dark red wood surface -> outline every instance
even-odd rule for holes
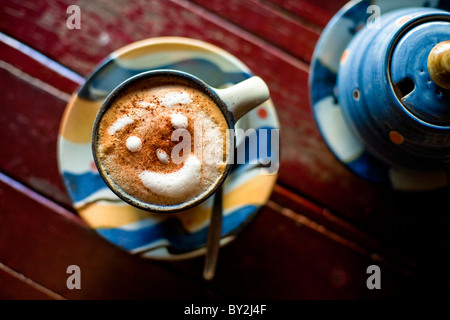
[[[205,1],[201,0],[141,1],[38,2],[5,0],[1,2],[0,28],[3,33],[0,43],[1,108],[0,127],[0,298],[13,299],[139,299],[173,298],[348,299],[410,298],[425,296],[448,296],[450,281],[447,270],[449,264],[450,232],[448,191],[425,194],[401,194],[373,185],[355,176],[339,163],[327,148],[319,133],[310,109],[307,81],[312,52],[322,29],[345,1],[308,0],[290,1]],[[87,227],[74,211],[59,174],[56,159],[56,140],[62,114],[69,98],[100,61],[113,51],[136,40],[167,35],[189,37],[208,41],[234,54],[267,82],[281,122],[281,163],[279,179],[271,199],[251,225],[232,243],[221,250],[216,278],[210,283],[203,281],[201,275],[203,260],[199,258],[177,262],[155,262],[133,257],[108,243]],[[68,290],[66,268],[73,263],[83,269],[83,290]],[[382,268],[383,286],[382,290],[368,290],[366,268],[373,263]],[[66,28],[67,8],[71,4],[79,4],[82,16],[81,30]]]

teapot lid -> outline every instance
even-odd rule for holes
[[[428,58],[434,47],[440,43],[450,40],[450,19],[446,14],[416,21],[403,31],[399,33],[398,39],[392,53],[390,61],[390,79],[397,97],[404,107],[411,113],[418,118],[427,123],[439,126],[450,126],[450,91],[440,86],[434,82],[428,68],[427,64]]]

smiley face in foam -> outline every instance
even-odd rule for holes
[[[195,155],[189,155],[183,166],[179,170],[169,173],[161,173],[148,170],[143,171],[138,175],[144,185],[155,194],[167,197],[180,197],[194,189],[200,184],[201,176],[201,162]],[[188,118],[181,114],[171,114],[171,123],[175,129],[187,128],[188,124]],[[142,141],[139,137],[133,136],[129,136],[126,141],[127,149],[131,152],[136,152],[142,149]],[[134,120],[126,116],[116,121],[107,131],[114,133],[123,128],[128,124],[132,123]],[[168,164],[170,159],[166,152],[158,148],[156,151],[158,159],[164,164]],[[171,106],[177,103],[181,104],[186,102],[185,96],[181,96],[178,103],[172,96],[170,100]]]
[[[202,92],[192,87],[174,83],[150,86],[144,82],[139,86],[135,86],[120,95],[105,113],[99,127],[99,151],[98,156],[106,172],[120,189],[138,200],[158,205],[170,205],[179,204],[199,197],[217,184],[226,167],[225,158],[227,121],[212,99]],[[202,151],[206,149],[210,149],[214,143],[221,156],[219,161],[203,161],[210,155]],[[178,130],[183,130],[190,136],[173,139],[173,133]],[[183,161],[177,162],[173,156],[174,149],[179,151]],[[186,145],[180,150],[176,149],[182,143]]]

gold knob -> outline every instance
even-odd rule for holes
[[[450,90],[450,41],[445,41],[436,45],[431,51],[428,57],[427,65],[429,73],[433,81],[440,87],[445,89]]]

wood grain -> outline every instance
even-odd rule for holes
[[[55,294],[68,299],[149,299],[182,298],[186,299],[227,297],[242,299],[248,297],[259,299],[353,299],[385,297],[420,297],[425,293],[443,296],[440,288],[413,276],[393,271],[381,261],[377,261],[362,252],[355,252],[354,248],[345,246],[306,223],[299,223],[277,212],[277,207],[267,206],[239,238],[221,250],[216,277],[211,283],[205,284],[201,277],[203,262],[202,258],[176,262],[162,262],[148,261],[129,255],[101,238],[94,232],[73,219],[67,219],[64,209],[1,174],[0,181],[2,222],[0,226],[0,261],[26,278],[32,279]],[[366,283],[368,266],[375,263],[383,268],[383,292],[367,290]],[[68,265],[78,265],[81,270],[81,290],[69,290],[66,285]]]
[[[319,28],[305,24],[305,22],[292,15],[287,14],[268,4],[257,0],[245,1],[234,0],[228,1],[220,1],[194,0],[195,3],[211,11],[227,20],[288,53],[306,62],[310,62],[314,50],[314,46],[320,35]]]
[[[209,287],[222,293],[228,298],[244,299],[249,296],[258,299],[371,299],[403,297],[407,298],[422,297],[427,290],[436,296],[446,297],[445,286],[436,284],[413,273],[394,270],[378,259],[369,249],[357,245],[348,245],[336,240],[334,233],[306,218],[306,210],[291,213],[295,218],[282,214],[278,205],[269,202],[252,224],[233,242],[220,251],[216,276]],[[367,267],[372,264],[379,265],[382,271],[383,291],[368,290],[366,286],[367,274]],[[202,267],[202,260],[195,260],[177,262],[180,268],[193,278]]]
[[[31,280],[0,263],[0,283],[2,284],[0,287],[0,299],[5,300],[53,300],[60,296],[55,294]]]
[[[166,269],[164,265],[145,260],[132,256],[109,243],[74,218],[68,220],[67,215],[73,215],[57,205],[4,175],[0,174],[0,210],[1,214],[0,235],[0,261],[10,268],[67,299],[118,299],[211,298],[218,296],[204,290],[192,281],[176,274],[173,269]],[[81,270],[81,290],[68,290],[66,283],[68,276],[67,269],[68,265],[78,265]]]
[[[2,33],[0,35],[0,59],[10,66],[3,65],[3,68],[13,68],[31,77],[39,80],[48,85],[53,87],[58,90],[65,93],[70,94],[76,90],[80,85],[84,83],[84,78],[37,51],[14,39]]]
[[[267,2],[272,3],[286,10],[296,16],[300,17],[307,23],[312,23],[324,28],[334,14],[340,9],[347,3],[350,1],[346,0],[318,0],[314,1],[302,0],[268,0]]]
[[[9,85],[0,87],[1,94],[4,98],[3,103],[5,107],[0,118],[0,135],[2,139],[2,148],[0,148],[0,166],[3,172],[6,172],[53,199],[70,207],[71,201],[68,196],[60,174],[59,173],[56,155],[57,149],[57,136],[59,128],[59,123],[66,104],[63,100],[26,81],[28,78],[22,79],[7,70],[0,68],[0,77]]]

